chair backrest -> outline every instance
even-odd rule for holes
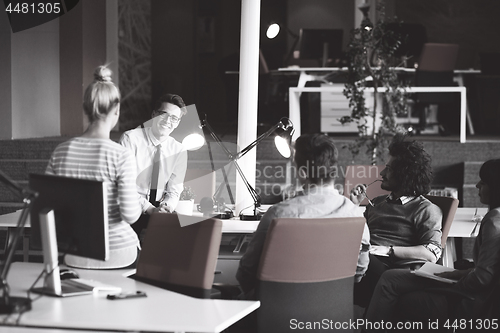
[[[436,205],[441,209],[443,215],[442,220],[442,237],[441,241],[443,249],[444,249],[449,231],[455,215],[457,208],[458,208],[459,200],[451,197],[438,196],[424,195],[427,199]]]
[[[222,228],[222,221],[210,218],[202,221],[197,217],[181,216],[184,222],[191,219],[198,223],[184,223],[185,227],[181,227],[178,214],[159,213],[151,215],[145,237],[142,244],[142,249],[137,264],[136,279],[170,290],[200,298],[209,298],[214,278],[214,274],[221,240]]]
[[[350,196],[350,191],[355,187],[361,184],[365,184],[366,185],[371,184],[367,189],[367,197],[371,199],[381,195],[387,195],[391,192],[381,189],[381,182],[376,182],[372,184],[371,183],[380,178],[380,172],[386,166],[382,165],[348,165],[346,169],[344,185],[344,194],[348,199]],[[368,205],[368,200],[364,199],[361,203],[361,205]]]
[[[189,186],[193,191],[195,195],[194,199],[195,203],[200,203],[201,199],[205,197],[212,198],[215,192],[216,180],[216,174],[212,170],[206,169],[187,169],[185,177],[184,186]]]
[[[459,46],[455,44],[426,43],[424,44],[415,77],[415,85],[424,87],[431,86],[454,86],[453,73],[457,59]],[[415,96],[417,101],[420,103],[434,104],[451,103],[455,101],[455,94],[445,93],[417,93]]]
[[[418,71],[434,71],[438,72],[453,71],[455,68],[459,48],[458,44],[425,43],[423,47],[421,56],[418,65]]]
[[[283,218],[273,220],[270,225],[259,264],[257,277],[259,281],[257,292],[261,305],[257,315],[259,332],[289,332],[291,318],[301,321],[320,321],[324,318],[334,318],[339,322],[347,322],[353,317],[353,289],[354,279],[365,221],[364,217],[303,219]]]

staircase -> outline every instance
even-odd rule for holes
[[[14,181],[23,187],[28,187],[28,177],[30,173],[44,173],[52,152],[58,144],[69,139],[66,137],[55,137],[53,138],[32,139],[18,140],[0,140],[0,169]],[[12,212],[22,207],[22,201],[13,193],[2,184],[0,186],[0,215]]]

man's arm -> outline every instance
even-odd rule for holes
[[[394,246],[393,249],[394,253],[394,257],[401,259],[417,259],[429,261],[435,263],[438,258],[430,251],[422,245],[415,246],[404,247],[400,246]]]
[[[369,230],[365,222],[360,247],[358,258],[358,262],[355,275],[355,282],[360,282],[362,278],[366,272],[368,268],[369,262],[370,238]]]
[[[418,238],[420,244],[413,246],[393,246],[393,256],[398,259],[413,259],[430,261],[434,263],[441,257],[441,238],[442,234],[441,230],[442,218],[442,213],[439,207],[433,204],[421,205],[415,212],[413,218],[414,219]],[[390,247],[386,246],[377,246],[377,252],[389,254]]]
[[[137,195],[140,206],[143,213],[147,214],[151,214],[155,211],[155,207],[148,201],[147,197],[147,193],[140,193],[140,191],[137,187]],[[122,134],[119,143],[130,151],[136,161],[137,157],[137,146],[130,137],[127,132]],[[137,173],[141,172],[141,170],[137,170]]]
[[[441,244],[442,232],[441,230],[442,226],[442,213],[439,207],[431,203],[427,205],[423,205],[422,209],[417,210],[414,218],[416,222],[416,226],[419,238],[419,242],[421,245],[413,247],[417,249],[411,249],[408,251],[414,251],[413,253],[416,259],[424,259],[435,263],[441,256],[442,252]],[[410,254],[403,251],[402,255]]]
[[[172,173],[169,180],[166,182],[161,205],[163,207],[169,212],[173,212],[175,209],[179,200],[180,195],[184,188],[184,181],[187,165],[187,151],[184,150],[179,153]]]

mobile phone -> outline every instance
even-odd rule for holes
[[[107,299],[114,300],[124,299],[142,297],[147,297],[147,295],[145,292],[139,291],[135,291],[133,292],[122,292],[118,294],[109,294],[107,295]]]

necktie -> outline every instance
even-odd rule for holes
[[[158,186],[159,170],[159,165],[161,154],[161,145],[156,146],[156,150],[153,161],[153,169],[151,179],[150,190],[150,194],[149,199],[150,203],[156,206],[156,199]]]

